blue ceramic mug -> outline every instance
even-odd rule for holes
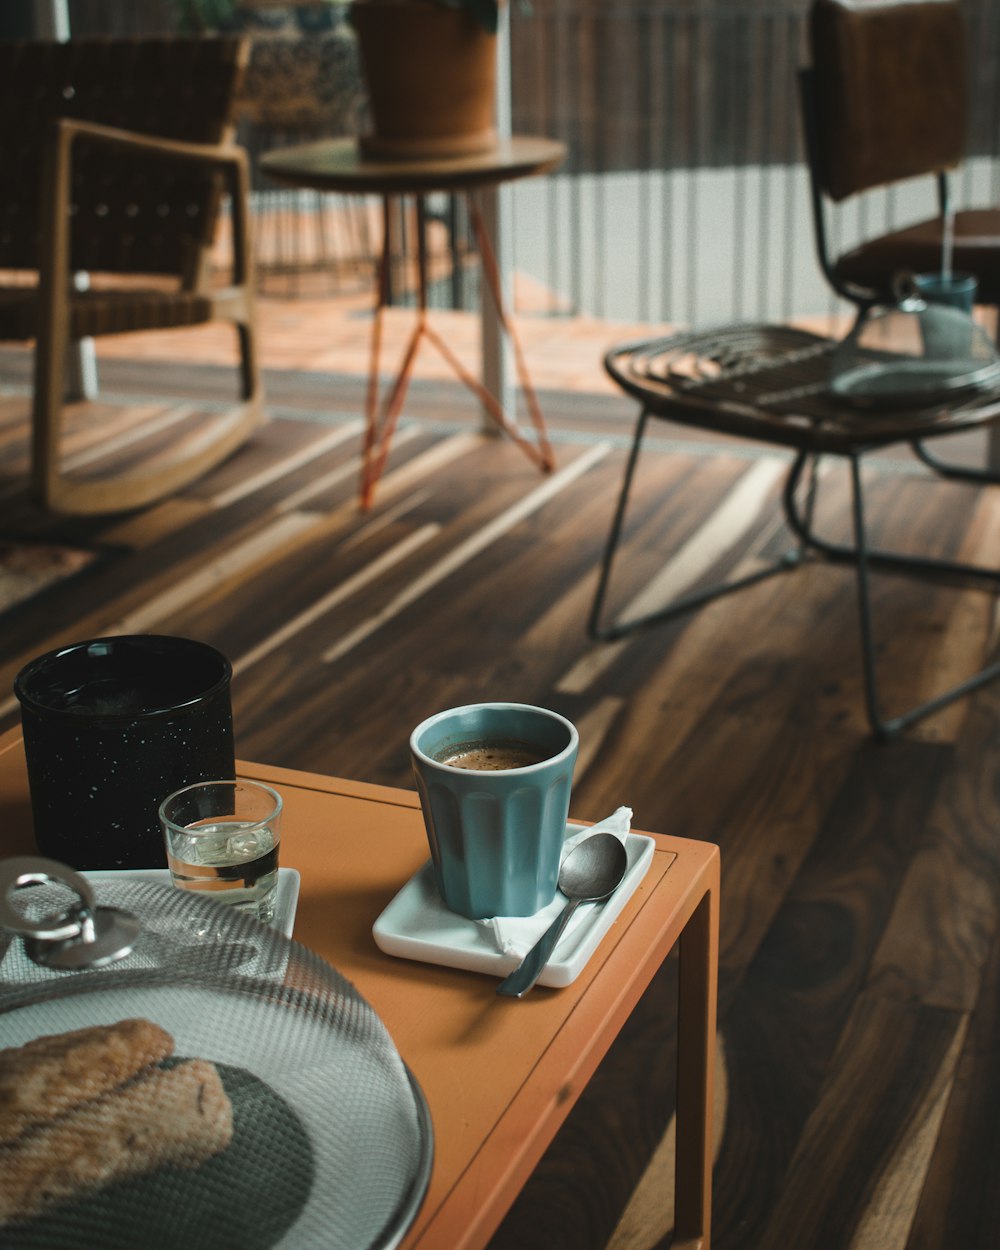
[[[411,757],[438,886],[447,908],[469,918],[531,915],[549,904],[555,896],[579,739],[576,728],[565,718],[544,708],[512,703],[478,703],[441,712],[420,723],[410,736]]]

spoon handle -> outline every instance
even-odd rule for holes
[[[526,955],[519,966],[495,987],[498,994],[520,998],[535,984],[577,906],[584,900],[574,899],[568,903]]]

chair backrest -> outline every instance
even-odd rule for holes
[[[76,118],[162,138],[216,144],[232,135],[235,103],[249,52],[248,42],[239,38],[85,39],[62,43],[15,41],[0,43],[0,269],[37,269],[40,255],[39,221],[43,151],[58,118]],[[137,159],[81,142],[73,166],[72,264],[90,272],[173,274],[189,273],[214,232],[219,193],[216,177],[154,159]]]
[[[967,100],[966,56],[963,20],[956,0],[812,0],[808,25],[813,84],[813,175],[820,189],[834,201],[883,185],[952,168],[963,159],[966,144]]]

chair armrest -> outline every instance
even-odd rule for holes
[[[240,146],[228,141],[212,144],[175,140],[109,126],[80,119],[61,118],[54,121],[54,129],[70,141],[77,137],[83,136],[110,147],[118,147],[170,158],[223,166],[246,160],[246,153]]]
[[[246,150],[228,140],[213,144],[174,140],[77,119],[62,118],[55,121],[53,129],[54,140],[50,170],[52,193],[58,198],[50,206],[53,213],[68,212],[72,145],[80,138],[104,147],[186,164],[193,164],[216,169],[223,175],[231,198],[233,245],[233,283],[243,286],[252,280],[249,246],[248,200],[249,196],[249,162]]]

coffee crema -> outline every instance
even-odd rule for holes
[[[437,762],[456,768],[477,771],[502,771],[523,768],[540,763],[551,757],[551,752],[534,744],[515,740],[473,741],[456,744],[435,756]]]

